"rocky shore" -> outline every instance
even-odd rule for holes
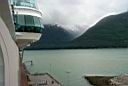
[[[110,79],[114,78],[114,76],[85,76],[85,78],[91,85],[96,86],[114,86],[110,84]]]
[[[86,76],[84,77],[91,85],[96,86],[128,86],[128,74],[122,74],[124,75],[114,76]]]

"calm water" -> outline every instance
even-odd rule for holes
[[[33,66],[30,66],[28,62],[25,62],[27,66],[29,71],[32,73],[45,73],[47,72],[51,74],[51,75],[65,86],[90,86],[82,76],[87,75],[116,75],[124,73],[128,73],[128,49],[86,49],[84,50],[48,50],[30,51],[25,51],[24,56],[24,61],[28,61],[32,60],[34,64]]]

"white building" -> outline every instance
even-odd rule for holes
[[[47,73],[43,73],[45,74],[37,74],[29,75],[29,81],[30,79],[29,83],[29,86],[62,86],[60,82],[59,82],[49,74]]]

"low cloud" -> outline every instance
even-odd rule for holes
[[[93,24],[104,16],[110,14],[120,13],[128,10],[128,0],[38,0],[39,9],[42,11],[43,15],[43,20],[45,24],[52,24],[69,25],[85,25],[89,26]]]

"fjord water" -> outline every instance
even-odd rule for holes
[[[24,61],[27,66],[28,70],[32,73],[45,73],[47,72],[51,74],[51,75],[65,86],[89,86],[89,85],[86,80],[84,80],[83,76],[88,75],[116,75],[128,73],[128,48],[123,48],[121,49],[83,49],[59,50],[43,50],[29,51],[25,51],[24,56]],[[33,61],[33,65],[32,66],[26,61]]]

